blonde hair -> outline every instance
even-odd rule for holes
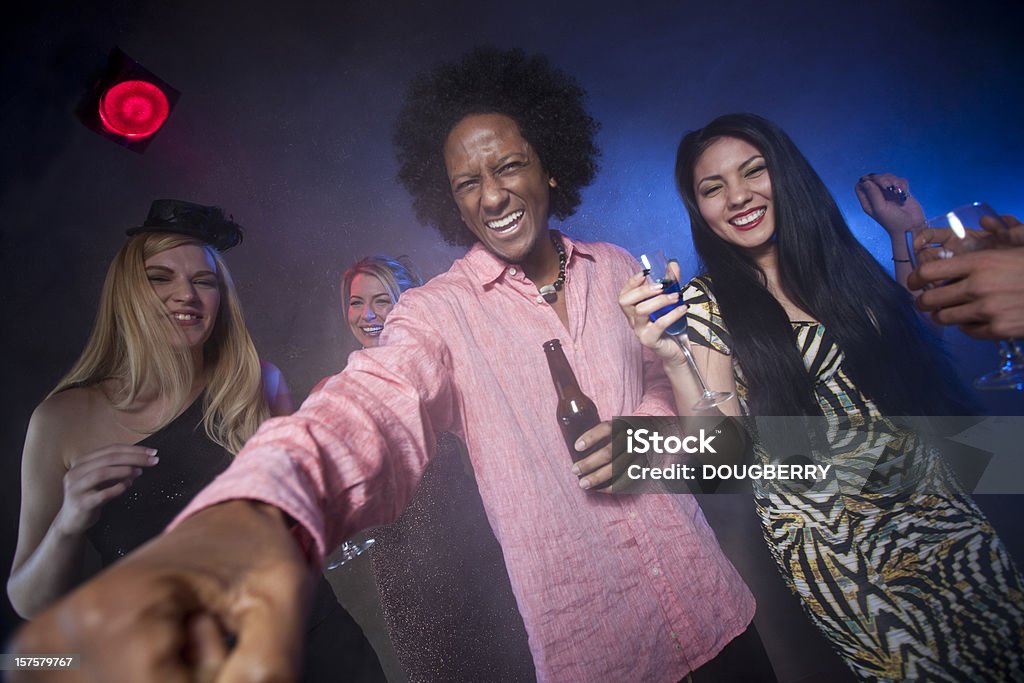
[[[348,308],[352,282],[357,275],[362,274],[376,277],[384,287],[390,296],[392,303],[396,303],[401,293],[406,290],[423,284],[421,276],[411,262],[406,256],[400,256],[396,259],[379,255],[363,257],[342,273],[342,300],[343,310]]]
[[[75,387],[87,387],[113,379],[114,391],[109,397],[115,409],[126,410],[133,404],[144,387],[155,386],[160,395],[168,397],[169,412],[152,429],[157,432],[180,412],[192,387],[194,371],[190,353],[185,345],[168,343],[168,330],[181,331],[168,326],[164,306],[152,289],[145,271],[145,261],[154,255],[176,247],[190,244],[202,247],[214,260],[220,293],[220,304],[212,332],[203,349],[206,380],[203,425],[209,437],[232,453],[237,453],[263,420],[270,416],[263,388],[259,358],[247,328],[231,276],[219,254],[210,245],[180,234],[152,232],[133,236],[121,248],[108,269],[93,330],[83,352],[72,368],[59,382],[50,395]]]

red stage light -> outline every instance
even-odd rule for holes
[[[114,47],[103,70],[98,74],[92,86],[84,94],[75,111],[76,115],[88,129],[135,152],[142,153],[165,124],[179,97],[180,93],[118,48]]]
[[[162,90],[148,81],[131,80],[122,82],[110,88],[101,97],[98,110],[103,126],[110,132],[130,138],[146,137],[155,133],[166,122],[169,112],[169,103]]]

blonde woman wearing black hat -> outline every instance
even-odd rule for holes
[[[230,274],[219,252],[241,242],[241,229],[219,209],[173,200],[156,200],[144,225],[133,229],[108,270],[92,335],[77,362],[35,411],[30,422],[23,453],[21,514],[17,547],[7,588],[11,602],[20,615],[29,619],[82,580],[87,542],[97,550],[105,567],[160,533],[194,495],[227,467],[237,451],[267,417],[291,413],[293,408],[288,389],[277,367],[261,362],[245,323]],[[343,645],[366,645],[357,630]],[[337,606],[328,590],[329,608]]]

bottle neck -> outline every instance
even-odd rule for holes
[[[559,399],[572,398],[577,397],[582,393],[575,375],[560,345],[556,339],[545,343],[544,347],[550,371]]]

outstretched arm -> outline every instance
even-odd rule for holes
[[[177,529],[153,540],[78,589],[23,628],[14,641],[15,651],[26,654],[69,652],[81,653],[80,670],[22,672],[14,681],[99,680],[115,683],[137,681],[214,681],[257,681],[294,680],[301,650],[300,634],[311,585],[311,567],[289,530],[284,514],[271,507],[246,501],[237,501],[210,508],[181,523]]]

